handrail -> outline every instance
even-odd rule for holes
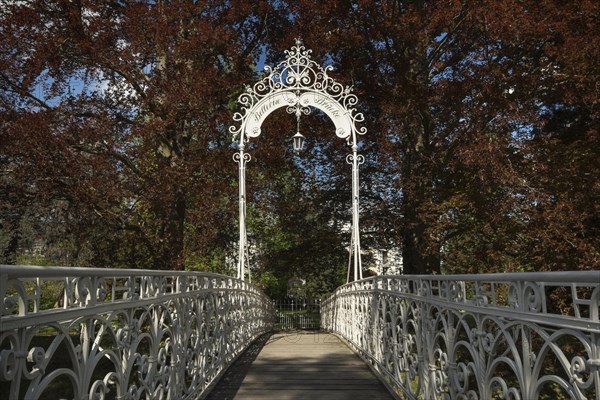
[[[199,398],[237,356],[256,338],[273,327],[274,310],[271,300],[249,283],[230,277],[209,273],[124,269],[18,266],[1,265],[0,273],[0,389],[9,386],[8,399],[67,397],[71,394],[73,399],[124,399],[153,398],[192,399]]]
[[[200,272],[190,271],[177,271],[155,270],[104,268],[52,266],[14,265],[0,265],[0,273],[21,278],[33,278],[75,276],[106,275],[108,270],[111,276],[124,276],[139,275],[142,273],[147,276],[162,276],[172,274],[180,276],[196,276]],[[202,272],[202,276],[223,277],[223,275],[207,272]]]
[[[487,274],[476,275],[381,276],[350,283],[338,288],[334,294],[322,302],[322,327],[345,338],[388,384],[407,399],[478,399],[505,398],[526,400],[547,398],[590,399],[600,397],[600,271]]]

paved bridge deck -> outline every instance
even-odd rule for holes
[[[319,399],[336,400],[340,399],[367,400],[393,399],[382,383],[377,379],[366,364],[335,336],[320,332],[300,332],[269,334],[261,337],[232,365],[210,393],[207,400],[231,400],[268,399],[286,400],[305,399]]]

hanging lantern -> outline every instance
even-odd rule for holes
[[[305,139],[305,137],[299,132],[297,132],[293,137],[293,148],[296,153],[298,153],[304,149]]]

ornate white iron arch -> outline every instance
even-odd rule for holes
[[[239,253],[237,277],[241,279],[250,278],[246,229],[246,202],[245,169],[246,163],[252,159],[245,151],[245,145],[250,139],[260,136],[262,123],[275,110],[286,106],[287,113],[294,114],[299,119],[302,114],[309,115],[312,107],[320,110],[331,119],[335,126],[335,136],[346,140],[353,152],[347,156],[347,162],[352,165],[352,224],[351,245],[348,270],[348,282],[353,275],[354,280],[362,279],[362,268],[360,250],[359,223],[359,165],[364,163],[364,157],[358,154],[357,135],[363,135],[367,131],[365,127],[357,128],[356,124],[364,121],[363,113],[358,113],[354,107],[358,102],[357,96],[352,93],[352,87],[345,87],[329,76],[327,72],[333,70],[331,66],[323,67],[311,59],[311,50],[305,49],[301,40],[297,39],[291,50],[285,50],[286,59],[273,68],[265,65],[266,76],[251,87],[247,86],[245,92],[239,96],[238,101],[242,108],[242,112],[236,112],[232,118],[240,125],[232,125],[228,130],[235,135],[233,139],[239,146],[233,158],[239,165]]]

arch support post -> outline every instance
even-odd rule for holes
[[[244,145],[240,144],[238,152],[234,154],[233,158],[236,163],[237,161],[239,168],[239,242],[238,255],[237,278],[244,280],[247,272],[248,276],[248,280],[251,281],[249,266],[247,242],[246,217],[246,180],[245,175],[246,163],[251,160],[250,154],[244,152]]]
[[[359,165],[364,164],[364,156],[358,154],[358,148],[355,142],[352,147],[353,153],[347,156],[347,163],[352,165],[352,219],[349,261],[347,278],[347,282],[351,282],[351,275],[354,281],[363,279],[362,272],[362,265],[360,245],[359,211]]]

